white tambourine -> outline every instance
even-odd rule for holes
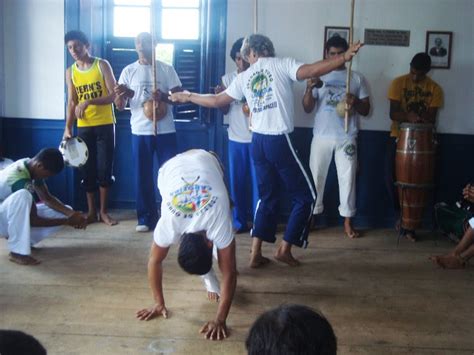
[[[78,168],[83,166],[87,162],[88,156],[88,149],[86,143],[79,137],[75,137],[68,139],[63,139],[60,144],[59,149],[63,156],[65,164],[69,166]]]

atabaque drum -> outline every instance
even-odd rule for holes
[[[434,129],[433,125],[429,124],[402,123],[400,126],[400,132],[397,144],[396,155],[396,175],[401,211],[401,226],[406,229],[415,230],[421,226],[423,218],[423,213],[431,195],[434,184],[434,173],[435,145]]]

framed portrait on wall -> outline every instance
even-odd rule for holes
[[[431,57],[432,63],[432,68],[449,69],[451,62],[451,53],[453,32],[427,31],[426,36],[426,47],[425,52]]]
[[[349,34],[350,28],[348,27],[327,26],[326,26],[325,27],[324,36],[323,51],[323,55],[325,54],[324,47],[328,39],[329,39],[334,36],[338,36],[344,38],[348,43],[349,41]]]

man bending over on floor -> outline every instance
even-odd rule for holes
[[[31,256],[31,246],[59,230],[61,225],[68,225],[82,229],[86,227],[88,221],[82,214],[65,205],[50,193],[43,179],[56,175],[63,169],[64,165],[62,154],[56,148],[48,148],[40,151],[35,157],[20,159],[0,172],[0,235],[6,237],[10,252],[9,257],[10,261],[23,265],[35,265],[41,262]]]
[[[461,240],[455,248],[449,253],[445,255],[435,256],[431,256],[430,259],[442,268],[453,269],[460,269],[465,267],[468,261],[474,254],[474,217],[468,220],[469,225]],[[463,190],[463,195],[464,199],[474,204],[474,185],[467,185]]]
[[[166,258],[170,245],[180,243],[178,254],[178,263],[187,273],[201,275],[207,290],[209,299],[219,302],[215,319],[206,323],[201,330],[207,339],[220,340],[227,337],[226,319],[230,309],[236,285],[236,275],[235,242],[232,230],[232,220],[228,193],[223,178],[223,171],[216,156],[203,150],[194,149],[178,155],[166,162],[159,171],[158,180],[158,187],[162,195],[161,217],[156,227],[148,265],[148,276],[155,304],[151,307],[140,310],[136,314],[140,320],[149,320],[160,315],[167,319],[167,311],[164,300],[162,283],[163,275],[162,261]],[[222,274],[221,289],[212,267],[213,250]]]

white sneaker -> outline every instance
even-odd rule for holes
[[[146,225],[137,225],[135,229],[137,233],[138,232],[148,232],[150,230],[148,226]]]

